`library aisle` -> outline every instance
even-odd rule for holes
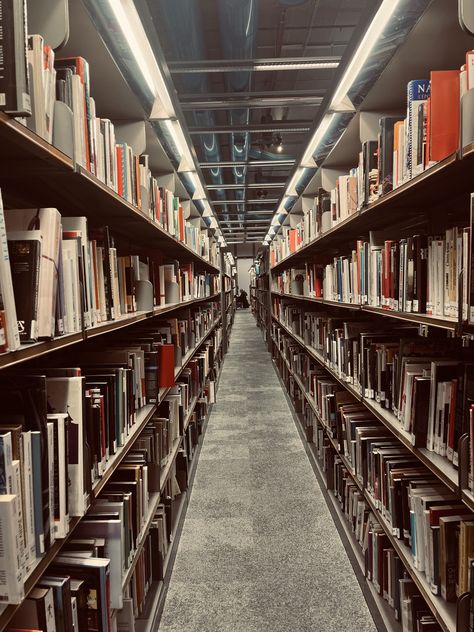
[[[255,632],[265,630],[274,632],[337,631],[371,632],[376,629],[358,582],[348,562],[347,556],[305,452],[285,397],[260,333],[250,312],[237,311],[231,339],[230,351],[225,362],[219,390],[219,399],[212,412],[206,433],[159,630],[163,632]]]

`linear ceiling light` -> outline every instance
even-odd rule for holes
[[[114,16],[118,26],[122,32],[128,45],[131,56],[135,58],[137,65],[142,76],[155,99],[153,110],[155,114],[154,118],[168,118],[176,116],[173,104],[170,97],[167,86],[162,74],[135,6],[133,0],[108,0],[108,5]]]
[[[363,67],[368,57],[374,46],[383,32],[398,5],[400,0],[383,0],[377,12],[365,33],[363,38],[345,70],[331,101],[329,109],[335,111],[354,110],[354,106],[350,101],[347,94]]]
[[[354,111],[354,107],[347,94],[363,67],[369,55],[388,23],[398,5],[401,0],[383,0],[374,18],[368,27],[356,51],[352,57],[336,89],[327,112],[321,120],[309,143],[301,160],[300,165],[293,175],[286,189],[286,194],[280,203],[274,218],[280,213],[285,212],[284,205],[289,196],[298,196],[296,185],[305,167],[313,168],[317,166],[313,156],[319,145],[325,137],[336,115],[335,112],[348,111]]]

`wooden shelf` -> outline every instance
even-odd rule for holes
[[[403,562],[413,580],[430,607],[437,620],[445,632],[457,632],[456,623],[456,604],[447,602],[432,593],[425,576],[414,568],[413,559],[410,549],[394,536],[390,525],[377,508],[372,498],[363,487],[354,472],[352,465],[345,456],[339,452],[339,446],[329,432],[313,403],[312,408],[319,422],[326,432],[327,436],[357,487],[361,490],[367,503],[386,533],[393,547]],[[278,348],[281,357],[291,373],[304,389],[302,394],[307,395],[301,380],[292,370],[287,360]],[[318,463],[320,474],[325,478],[321,470]]]
[[[393,311],[367,305],[361,305],[328,300],[320,298],[314,298],[286,293],[271,291],[272,295],[292,300],[301,301],[338,308],[362,312],[388,318],[394,318],[422,325],[426,325],[453,331],[457,329],[459,324],[457,319],[445,317],[439,317],[411,312],[403,312]]]
[[[457,154],[453,154],[374,202],[366,207],[354,213],[298,250],[288,255],[271,267],[271,271],[277,271],[286,268],[295,262],[315,253],[327,252],[338,243],[357,239],[358,235],[365,231],[382,229],[406,218],[408,207],[411,214],[414,208],[418,210],[418,215],[430,212],[433,206],[452,199],[454,190],[456,197],[466,196],[466,205],[472,189],[472,180],[471,175],[474,158],[474,151],[467,151],[462,159],[458,158]]]
[[[154,248],[158,247],[174,258],[195,262],[200,268],[219,273],[219,268],[210,263],[185,244],[171,235],[147,216],[138,208],[131,204],[82,167],[74,165],[71,159],[16,121],[11,119],[6,115],[0,112],[0,142],[3,151],[0,157],[0,184],[5,202],[12,206],[28,207],[32,205],[40,207],[54,207],[66,215],[86,215],[92,224],[97,226],[108,225],[116,232],[125,236],[130,240]]]
[[[80,332],[59,337],[53,340],[48,340],[21,346],[17,351],[9,352],[0,355],[0,369],[8,368],[13,366],[42,356],[64,348],[90,339],[106,333],[112,332],[148,319],[160,316],[201,303],[216,300],[220,294],[214,294],[208,297],[201,298],[156,308],[151,312],[138,312],[107,323],[102,323],[92,328]]]
[[[289,335],[304,348],[306,352],[322,366],[325,368],[329,375],[335,379],[371,412],[396,438],[450,489],[461,496],[461,492],[459,488],[458,470],[445,458],[425,449],[412,447],[410,435],[402,429],[396,418],[391,411],[384,409],[373,400],[363,397],[355,389],[333,370],[327,364],[322,356],[313,349],[304,343],[303,339],[296,335],[276,318],[272,315],[273,320]]]

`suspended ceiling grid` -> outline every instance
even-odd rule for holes
[[[333,67],[353,46],[357,27],[378,4],[377,0],[197,0],[148,0],[163,49],[215,211],[228,244],[260,243],[281,197],[292,169],[303,153],[324,95],[334,89],[335,67],[314,69],[311,62],[327,62]],[[255,70],[264,64],[278,68],[278,63],[285,60],[302,61],[308,64],[307,68],[296,70]],[[226,14],[230,16],[233,32],[224,32]],[[183,40],[187,19],[194,35]]]

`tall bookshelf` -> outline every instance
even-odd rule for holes
[[[129,130],[127,137],[136,154],[148,154],[151,173],[179,202],[186,225],[200,230],[211,246],[206,256],[130,202],[73,159],[26,127],[21,121],[0,112],[0,189],[5,209],[52,207],[58,209],[63,217],[86,217],[91,230],[108,225],[115,238],[117,250],[127,255],[133,253],[145,258],[160,255],[160,261],[174,261],[180,271],[192,263],[193,274],[210,279],[210,289],[199,290],[197,297],[186,295],[185,299],[171,302],[164,299],[157,305],[145,299],[146,307],[91,326],[83,326],[79,331],[23,344],[16,350],[0,354],[0,372],[14,373],[18,382],[44,365],[64,367],[77,366],[82,353],[114,344],[130,345],[164,319],[194,323],[195,328],[183,344],[179,335],[174,341],[171,384],[159,388],[155,399],[137,408],[133,421],[126,430],[124,441],[106,458],[100,474],[92,483],[85,509],[89,512],[131,455],[165,402],[175,394],[176,383],[184,384],[192,372],[200,371],[195,394],[179,410],[184,412],[176,421],[176,435],[167,452],[160,453],[161,461],[149,465],[153,472],[153,489],[150,480],[140,530],[122,577],[122,594],[132,600],[138,570],[143,564],[159,508],[168,501],[170,521],[168,525],[166,553],[157,549],[150,555],[160,555],[159,574],[147,588],[146,597],[135,617],[135,630],[142,632],[156,629],[163,605],[205,431],[218,386],[232,325],[235,306],[231,277],[225,271],[219,253],[215,231],[209,228],[184,183],[183,175],[163,148],[143,107],[120,69],[124,64],[107,47],[81,1],[70,3],[70,41],[60,56],[82,56],[89,61],[92,78],[92,94],[96,99],[97,114]],[[31,560],[23,578],[24,601],[3,605],[0,610],[0,631],[7,630],[42,577],[48,574],[58,557],[79,531],[84,517],[70,517],[65,537],[57,537],[44,553]],[[49,12],[54,5],[58,15],[66,14],[68,3],[63,0],[43,3],[43,13],[34,0],[34,23],[47,25]],[[108,631],[116,630],[121,610],[106,603],[109,613]],[[168,491],[181,471],[181,485],[170,501]],[[181,346],[185,351],[177,362]]]
[[[439,629],[448,632],[469,631],[472,586],[446,602],[438,585],[422,568],[406,538],[400,536],[383,501],[373,487],[373,480],[361,478],[357,458],[349,451],[344,403],[358,408],[393,453],[401,456],[406,468],[425,468],[426,479],[455,505],[460,516],[474,511],[470,454],[473,439],[469,424],[469,409],[462,411],[463,431],[449,458],[418,438],[415,429],[406,430],[398,412],[384,400],[384,388],[364,381],[368,361],[358,366],[363,376],[356,380],[353,366],[360,356],[348,345],[363,344],[361,336],[379,335],[380,345],[409,335],[433,347],[460,343],[458,352],[446,351],[444,358],[458,359],[464,368],[472,358],[473,330],[462,304],[462,284],[472,284],[472,248],[457,278],[459,303],[451,313],[434,314],[395,309],[393,304],[378,305],[371,299],[344,293],[342,264],[338,269],[338,258],[349,258],[357,251],[356,241],[375,243],[370,237],[377,231],[386,240],[403,240],[416,234],[444,236],[452,226],[472,228],[472,143],[465,145],[391,191],[362,206],[308,240],[281,248],[282,238],[277,236],[264,257],[268,273],[254,279],[253,313],[271,347],[274,364],[290,402],[296,422],[319,480],[327,490],[326,499],[340,532],[344,532],[356,573],[365,575],[370,604],[389,631],[402,630],[400,615],[393,610],[393,595],[370,574],[365,548],[355,532],[357,520],[348,517],[347,498],[357,498],[375,518],[390,554],[401,561],[417,592],[423,597]],[[472,40],[460,30],[455,5],[435,1],[429,5],[417,24],[345,126],[344,132],[328,154],[318,161],[318,170],[302,191],[284,223],[282,232],[297,228],[304,235],[319,189],[332,190],[340,178],[358,164],[362,143],[377,139],[378,120],[385,115],[405,117],[407,82],[430,77],[431,69],[460,69],[466,51],[472,49]],[[317,297],[310,281],[309,272],[320,266],[321,291]],[[450,49],[433,45],[437,32],[443,32]],[[333,284],[325,283],[334,270]],[[271,305],[268,319],[265,306]],[[355,333],[345,333],[353,326]]]

